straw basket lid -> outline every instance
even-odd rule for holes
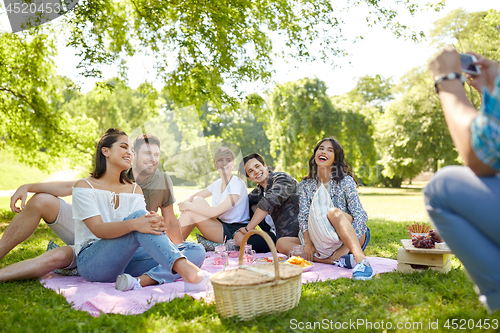
[[[230,286],[245,286],[256,285],[268,282],[274,281],[276,276],[274,263],[270,263],[268,264],[262,264],[251,266],[241,265],[239,269],[231,270],[218,273],[211,276],[210,280],[214,283]],[[286,280],[301,274],[303,270],[298,266],[281,263],[279,265],[279,280]]]

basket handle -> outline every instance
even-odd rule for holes
[[[275,284],[278,284],[279,278],[280,280],[279,273],[279,266],[277,253],[276,248],[273,241],[269,235],[263,231],[254,229],[249,231],[245,234],[240,246],[239,255],[239,265],[240,267],[243,263],[244,248],[248,240],[251,235],[256,234],[262,237],[266,242],[272,253],[275,270]]]

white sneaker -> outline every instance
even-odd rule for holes
[[[185,288],[185,292],[199,292],[206,291],[207,282],[209,281],[209,278],[212,274],[206,271],[201,271],[197,273],[199,274],[198,275],[203,277],[202,281],[196,284],[185,282],[184,283]]]
[[[134,290],[138,289],[142,289],[142,287],[140,284],[140,280],[138,277],[137,279],[128,274],[124,273],[124,274],[119,275],[116,280],[115,287],[117,290],[124,291]]]

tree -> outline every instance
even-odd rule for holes
[[[49,169],[61,163],[65,159],[75,165],[87,159],[87,154],[93,150],[94,131],[91,124],[85,116],[76,115],[72,117],[58,109],[57,106],[64,102],[65,93],[72,82],[57,76],[52,59],[55,53],[53,40],[45,34],[36,31],[31,34],[24,33],[18,34],[0,33],[0,75],[2,79],[0,85],[0,148],[24,153],[15,155],[21,161],[45,170]]]
[[[368,75],[363,77],[359,78],[354,89],[347,93],[339,96],[333,96],[332,101],[335,106],[343,110],[348,110],[365,116],[370,123],[370,134],[374,139],[374,129],[373,124],[377,124],[380,120],[384,112],[385,107],[393,100],[393,91],[394,85],[391,78],[387,79],[379,75],[371,76]],[[383,166],[376,162],[381,159],[382,153],[377,150],[375,159],[365,160],[363,167],[359,170],[362,170],[364,175],[363,180],[368,184],[380,184],[392,186],[400,186],[402,178],[396,177],[388,178],[381,173]],[[375,147],[380,146],[375,142]]]
[[[359,104],[362,108],[361,112],[365,114],[372,114],[372,112],[363,112],[363,109],[374,108],[381,112],[383,111],[383,105],[392,100],[393,96],[391,90],[393,86],[392,80],[391,78],[387,79],[377,74],[374,76],[367,75],[359,78],[354,89],[349,92],[343,97],[348,99],[347,100],[349,104]]]
[[[211,136],[220,137],[224,143],[232,143],[238,146],[244,156],[245,155],[256,152],[263,156],[267,164],[272,167],[274,164],[274,160],[270,153],[270,141],[266,135],[267,119],[265,115],[267,111],[267,106],[264,99],[255,93],[246,97],[244,102],[240,103],[238,108],[234,111],[228,110],[217,115],[210,111],[208,106],[203,107],[204,133],[206,137]]]
[[[88,117],[94,119],[97,125],[97,133],[102,134],[110,127],[117,127],[129,134],[133,129],[158,116],[160,107],[162,101],[159,94],[151,84],[147,82],[141,83],[137,89],[132,89],[126,85],[126,83],[118,78],[114,78],[97,84],[92,90],[85,94],[80,94],[75,96],[66,103],[61,106],[62,110],[73,116],[77,114],[84,114]]]
[[[469,13],[461,9],[457,9],[441,19],[437,20],[434,24],[434,29],[432,29],[429,35],[433,44],[439,51],[446,45],[451,44],[460,52],[473,51],[483,55],[488,58],[493,59],[500,59],[500,38],[498,37],[500,26],[500,11],[493,10]]]
[[[500,59],[500,40],[499,36],[500,26],[500,11],[491,10],[487,11],[469,13],[461,9],[457,9],[434,23],[434,29],[429,33],[433,44],[436,46],[439,51],[446,45],[451,44],[461,53],[472,51],[483,55],[488,58],[498,60]],[[480,104],[480,96],[475,90],[470,87],[467,89],[471,101],[478,108]]]
[[[277,164],[280,168],[298,178],[306,175],[308,171],[308,160],[316,143],[325,137],[334,136],[339,140],[344,149],[347,162],[355,171],[359,171],[363,168],[363,177],[367,177],[366,169],[375,163],[375,150],[372,135],[372,125],[364,116],[349,109],[344,110],[334,107],[330,98],[326,93],[327,88],[324,82],[318,79],[305,78],[297,81],[283,84],[276,87],[271,96],[270,110],[271,114],[268,134],[271,141],[271,151],[277,159]]]
[[[380,1],[366,0],[333,5],[330,0],[272,0],[240,1],[216,0],[200,2],[191,0],[177,1],[126,0],[122,1],[104,0],[95,1],[83,0],[75,8],[73,14],[67,16],[71,31],[69,44],[77,49],[82,59],[80,66],[85,74],[92,76],[100,75],[99,65],[112,63],[138,52],[153,54],[157,59],[158,73],[164,80],[170,98],[178,104],[202,106],[207,100],[218,106],[225,104],[235,104],[240,96],[239,84],[244,81],[269,80],[271,75],[270,67],[276,55],[291,56],[306,61],[319,59],[333,61],[332,57],[345,55],[347,51],[339,47],[338,41],[344,39],[341,14],[354,6],[364,5],[369,9],[368,26],[380,24],[389,29],[398,37],[404,36],[416,40],[424,33],[411,31],[407,26],[397,20],[400,11],[405,9],[412,15],[422,8],[430,7],[439,10],[443,4],[423,5],[417,0],[396,1],[397,6],[392,5],[384,6]],[[284,50],[275,50],[270,35],[277,35],[284,41]],[[227,90],[234,90],[237,96],[232,96]],[[314,48],[319,49],[318,53],[310,52]]]
[[[426,67],[421,67],[407,73],[397,88],[401,93],[400,97],[387,107],[377,123],[376,136],[377,147],[381,155],[379,163],[384,166],[383,175],[395,180],[391,185],[399,187],[404,178],[413,178],[423,171],[437,171],[441,166],[459,163],[458,155],[448,131],[447,127],[439,100],[434,90],[433,84]]]
[[[376,134],[377,148],[381,155],[380,163],[384,166],[383,175],[396,180],[394,184],[399,186],[403,178],[412,178],[424,171],[436,171],[442,166],[462,163],[454,146],[445,121],[440,103],[433,88],[433,81],[429,76],[426,66],[422,66],[407,73],[393,90],[397,96],[396,100],[386,107],[383,114],[377,122]],[[491,10],[487,12],[467,13],[462,10],[456,10],[445,17],[435,22],[435,27],[431,34],[435,45],[440,48],[445,44],[454,44],[460,52],[473,50],[498,60],[498,48],[500,41],[498,34],[498,28],[500,24],[500,12]],[[480,102],[478,94],[467,87],[468,96],[478,107]]]

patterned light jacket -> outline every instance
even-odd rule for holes
[[[361,204],[357,190],[357,184],[351,176],[346,176],[341,180],[340,184],[335,181],[332,176],[329,182],[330,187],[329,192],[331,198],[334,206],[353,217],[353,226],[359,240],[366,232],[368,216]],[[308,222],[310,206],[314,195],[319,187],[319,181],[317,177],[314,179],[306,179],[301,181],[299,185],[299,215],[298,217],[301,234],[308,230]]]
[[[484,163],[497,170],[500,170],[500,75],[496,80],[493,92],[489,93],[486,88],[483,91],[483,100],[478,115],[473,121],[470,128],[472,136],[471,143],[473,149],[477,157]]]

